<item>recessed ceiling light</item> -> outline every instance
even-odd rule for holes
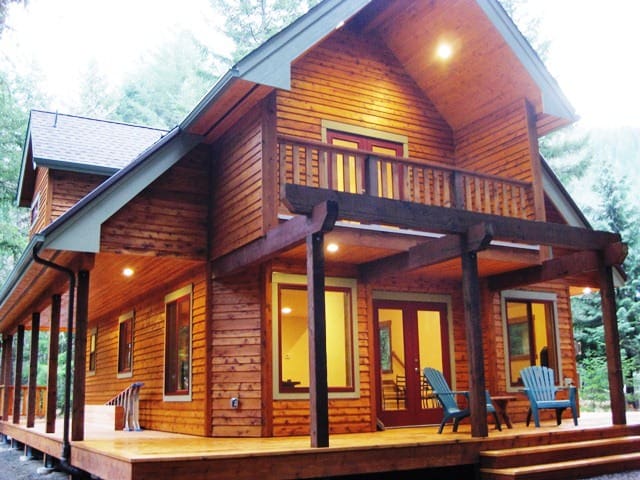
[[[122,270],[122,274],[126,277],[130,277],[134,274],[134,270],[132,268],[128,267],[127,267]]]
[[[445,60],[449,59],[452,56],[453,50],[450,44],[443,42],[438,45],[436,52],[437,55],[439,59]]]
[[[335,253],[336,252],[339,250],[339,246],[335,243],[331,243],[327,245],[327,252],[331,253]]]

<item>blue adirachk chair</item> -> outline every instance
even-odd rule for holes
[[[471,415],[468,407],[464,408],[460,408],[455,397],[459,395],[466,396],[468,404],[468,391],[452,391],[443,375],[440,371],[430,367],[426,367],[423,371],[424,376],[427,382],[431,385],[433,392],[443,409],[444,416],[439,428],[438,433],[442,433],[443,427],[449,420],[453,420],[453,431],[457,432],[459,421]],[[487,412],[493,414],[497,429],[502,430],[497,416],[496,411],[492,403],[488,392],[486,392]]]
[[[543,409],[554,409],[556,413],[557,426],[561,424],[562,413],[566,408],[570,408],[573,416],[574,425],[578,425],[577,417],[576,396],[576,386],[560,387],[555,385],[555,377],[553,369],[543,366],[532,366],[521,370],[520,375],[524,384],[524,390],[530,402],[530,408],[527,416],[526,425],[528,426],[533,415],[535,426],[540,427],[539,411]],[[559,390],[569,390],[568,399],[556,399],[556,395]]]

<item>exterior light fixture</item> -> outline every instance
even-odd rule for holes
[[[327,252],[332,253],[334,253],[338,251],[339,250],[339,246],[338,245],[334,243],[331,243],[327,245]]]
[[[132,268],[128,267],[127,267],[122,270],[122,275],[126,277],[130,277],[134,274],[134,270]]]
[[[281,309],[281,313],[286,315],[291,313],[292,311],[291,307],[284,307]]]
[[[453,50],[450,44],[444,42],[439,44],[436,50],[436,54],[439,59],[443,60],[447,60],[452,56],[453,52]]]

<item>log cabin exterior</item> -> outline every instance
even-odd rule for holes
[[[140,423],[145,429],[212,437],[277,437],[310,435],[312,446],[326,446],[332,434],[374,432],[381,424],[405,426],[438,423],[440,414],[419,374],[426,365],[441,369],[454,389],[471,391],[472,436],[487,437],[483,391],[512,396],[520,387],[518,373],[523,366],[545,362],[557,371],[559,383],[578,382],[569,298],[572,287],[600,288],[608,342],[613,424],[626,423],[612,288],[625,251],[618,234],[593,231],[539,155],[537,139],[576,120],[572,109],[536,55],[497,2],[492,0],[410,1],[326,0],[239,62],[171,132],[32,111],[18,195],[20,205],[32,208],[31,239],[25,253],[0,294],[0,330],[2,334],[3,422],[19,421],[20,403],[10,402],[8,385],[23,389],[11,352],[22,358],[24,330],[56,332],[74,322],[74,368],[71,441],[84,438],[84,404],[103,404],[133,382],[141,382]],[[56,368],[50,369],[47,423],[54,429]],[[523,397],[510,406],[512,418],[521,422],[529,406]],[[446,39],[453,50],[450,59],[438,59],[435,48]]]

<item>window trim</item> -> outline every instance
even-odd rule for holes
[[[543,302],[552,304],[552,311],[554,318],[553,327],[555,339],[555,346],[558,372],[557,373],[557,378],[563,379],[563,371],[562,358],[560,348],[559,321],[558,312],[558,296],[554,293],[548,292],[517,290],[506,290],[501,292],[501,318],[503,333],[506,392],[518,392],[522,391],[522,386],[512,386],[510,379],[511,378],[509,348],[507,344],[508,340],[508,336],[507,313],[506,304],[508,300],[519,300],[535,302]]]
[[[98,331],[97,327],[93,327],[89,332],[88,344],[89,350],[87,360],[88,375],[92,376],[96,374],[97,368],[97,337]],[[92,363],[91,359],[93,355],[93,369],[92,367]]]
[[[190,284],[166,295],[164,299],[164,325],[163,368],[163,381],[162,385],[163,397],[163,402],[192,402],[193,384],[192,380],[193,376],[193,285]],[[166,313],[168,304],[188,295],[189,297],[189,389],[187,393],[179,393],[175,394],[166,392],[166,385],[167,365],[166,361],[167,355],[167,317]]]
[[[273,361],[272,380],[273,396],[274,400],[309,399],[309,391],[293,392],[280,392],[280,337],[278,315],[280,309],[279,302],[279,284],[307,287],[307,277],[302,275],[273,272],[271,289],[272,297],[272,357]],[[334,287],[351,290],[351,358],[353,381],[353,387],[346,391],[329,391],[329,398],[360,398],[360,368],[358,346],[358,321],[357,298],[357,279],[334,277],[327,277],[324,284],[328,287]]]
[[[340,132],[363,137],[367,137],[399,144],[402,144],[403,148],[403,157],[408,159],[408,136],[374,129],[361,126],[344,123],[331,120],[323,119],[321,122],[321,137],[323,143],[327,143],[327,132],[328,130]]]
[[[130,378],[133,376],[134,364],[134,341],[135,315],[133,310],[119,316],[118,323],[118,336],[117,365],[116,363],[117,371],[117,379]],[[129,369],[125,370],[120,369],[121,360],[120,356],[121,350],[121,324],[128,321],[131,321],[131,347],[130,352],[131,356]]]

